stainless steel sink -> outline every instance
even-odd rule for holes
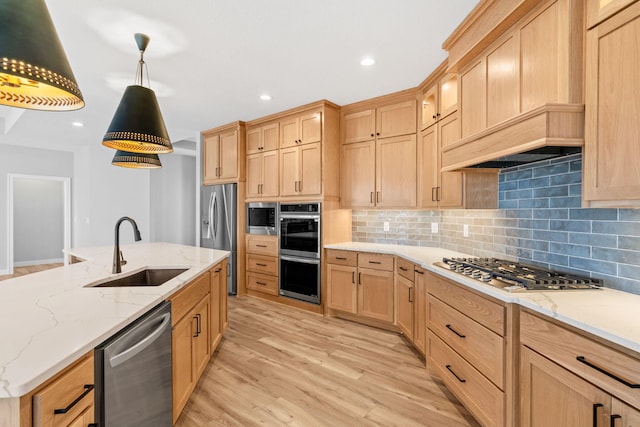
[[[120,277],[105,281],[98,281],[87,285],[84,287],[117,287],[152,286],[159,286],[189,269],[187,268],[153,268],[139,271],[123,277]]]

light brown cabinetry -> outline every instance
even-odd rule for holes
[[[416,207],[416,201],[416,100],[411,99],[393,103],[383,97],[368,103],[358,104],[346,107],[342,115],[341,182],[341,206],[346,207]]]
[[[322,141],[322,112],[318,111],[313,111],[289,118],[285,119],[280,122],[280,148],[294,147],[299,145],[320,142]]]
[[[460,140],[442,148],[442,166],[445,171],[455,170],[513,154],[524,152],[547,146],[566,147],[581,147],[584,143],[583,74],[584,2],[568,0],[538,2],[522,2],[516,7],[505,8],[503,2],[493,2],[469,17],[443,45],[449,52],[449,69],[458,71],[458,110],[460,125]]]
[[[612,348],[605,343],[593,340],[579,332],[567,328],[538,315],[522,311],[520,321],[521,357],[520,364],[521,426],[543,426],[549,420],[554,425],[565,425],[632,426],[637,425],[640,413],[640,388],[632,386],[640,383],[640,359]]]
[[[506,411],[507,401],[505,395],[506,386],[505,375],[507,369],[506,354],[506,308],[502,303],[475,293],[455,283],[428,273],[427,282],[428,297],[427,301],[428,349],[427,355],[429,372],[441,378],[444,383],[483,425],[498,426],[508,425]]]
[[[396,295],[395,299],[396,303],[396,324],[398,328],[412,343],[414,339],[414,329],[416,312],[415,301],[414,268],[413,264],[408,262],[404,259],[398,258],[396,262]]]
[[[79,360],[49,381],[42,387],[32,392],[32,422],[22,424],[46,427],[62,427],[87,426],[94,422],[94,364],[93,351]]]
[[[280,149],[280,196],[286,196],[313,195],[320,195],[322,188],[321,143],[315,143]]]
[[[243,122],[236,122],[231,124],[202,132],[203,156],[203,184],[207,185],[233,182],[244,181],[245,177],[245,128]]]
[[[170,298],[172,305],[172,356],[173,418],[174,424],[189,398],[210,357],[210,341],[211,333],[209,329],[210,303],[210,287],[211,273],[207,272],[195,280]]]
[[[214,267],[210,272],[211,276],[210,301],[210,312],[209,323],[211,335],[210,342],[210,353],[213,354],[220,342],[227,325],[227,308],[228,290],[227,288],[228,260],[226,259]]]
[[[640,146],[637,139],[640,134],[640,97],[632,95],[640,93],[640,82],[637,77],[640,61],[637,44],[640,36],[640,2],[636,2],[587,32],[586,65],[586,121],[583,178],[583,199],[585,205],[593,207],[618,206],[640,207],[640,169],[636,160],[640,157]],[[613,9],[630,2],[601,2],[589,1],[589,10],[596,8],[595,3],[605,3]],[[601,11],[610,10],[604,6]]]
[[[433,72],[438,74],[436,81],[432,78],[427,78],[421,87],[426,87],[419,96],[420,118],[420,130],[423,130],[449,115],[457,110],[457,75],[452,73],[447,74],[443,74],[446,62]]]
[[[278,296],[279,292],[278,279],[279,268],[278,255],[278,236],[250,235],[246,235],[247,243],[247,255],[246,270],[247,281],[246,285],[248,290],[271,295]]]
[[[413,344],[422,355],[426,355],[426,346],[427,312],[428,308],[427,299],[426,281],[427,273],[423,268],[415,267],[414,271],[415,275],[414,284],[415,289],[414,294],[414,314],[413,337]]]
[[[253,198],[270,198],[277,197],[279,193],[279,184],[278,180],[279,174],[279,153],[276,149],[275,151],[270,151],[247,155],[247,177],[246,196]]]
[[[246,151],[247,155],[252,154],[269,151],[276,150],[279,148],[279,132],[280,128],[278,122],[275,122],[256,127],[250,128],[247,129],[247,134],[246,139],[247,149]]]
[[[638,0],[587,0],[587,27],[589,29],[605,20]]]
[[[327,288],[328,292],[327,305],[329,309],[354,314],[358,317],[379,321],[389,324],[394,323],[394,259],[391,255],[360,253],[356,256],[348,251],[327,250]]]

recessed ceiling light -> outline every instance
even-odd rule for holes
[[[268,101],[272,99],[272,97],[270,95],[266,94],[262,94],[261,96],[260,94],[260,99],[264,101]]]
[[[86,125],[83,122],[76,121],[72,122],[72,124],[74,127],[83,127]]]
[[[375,64],[375,60],[373,58],[369,57],[364,57],[360,62],[361,65],[364,66],[371,66]]]

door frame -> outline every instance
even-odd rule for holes
[[[71,177],[65,177],[36,175],[7,173],[7,180],[7,253],[6,274],[13,274],[14,270],[14,181],[16,178],[21,179],[32,179],[56,181],[63,183],[63,208],[64,212],[63,251],[70,249],[71,241]],[[63,252],[63,257],[66,265],[66,258]]]

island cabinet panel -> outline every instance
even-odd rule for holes
[[[94,364],[93,351],[50,381],[42,388],[33,393],[32,403],[33,413],[32,424],[22,423],[36,427],[57,427],[86,426],[94,422],[94,391],[85,386],[94,386]],[[69,408],[67,412],[56,414],[54,410]],[[74,403],[77,398],[81,399]]]
[[[587,32],[586,65],[586,121],[583,178],[583,199],[585,205],[593,207],[640,207],[640,167],[637,160],[640,156],[640,145],[638,141],[640,137],[640,96],[640,80],[637,75],[640,65],[640,53],[637,48],[640,37],[640,2],[637,2]]]

